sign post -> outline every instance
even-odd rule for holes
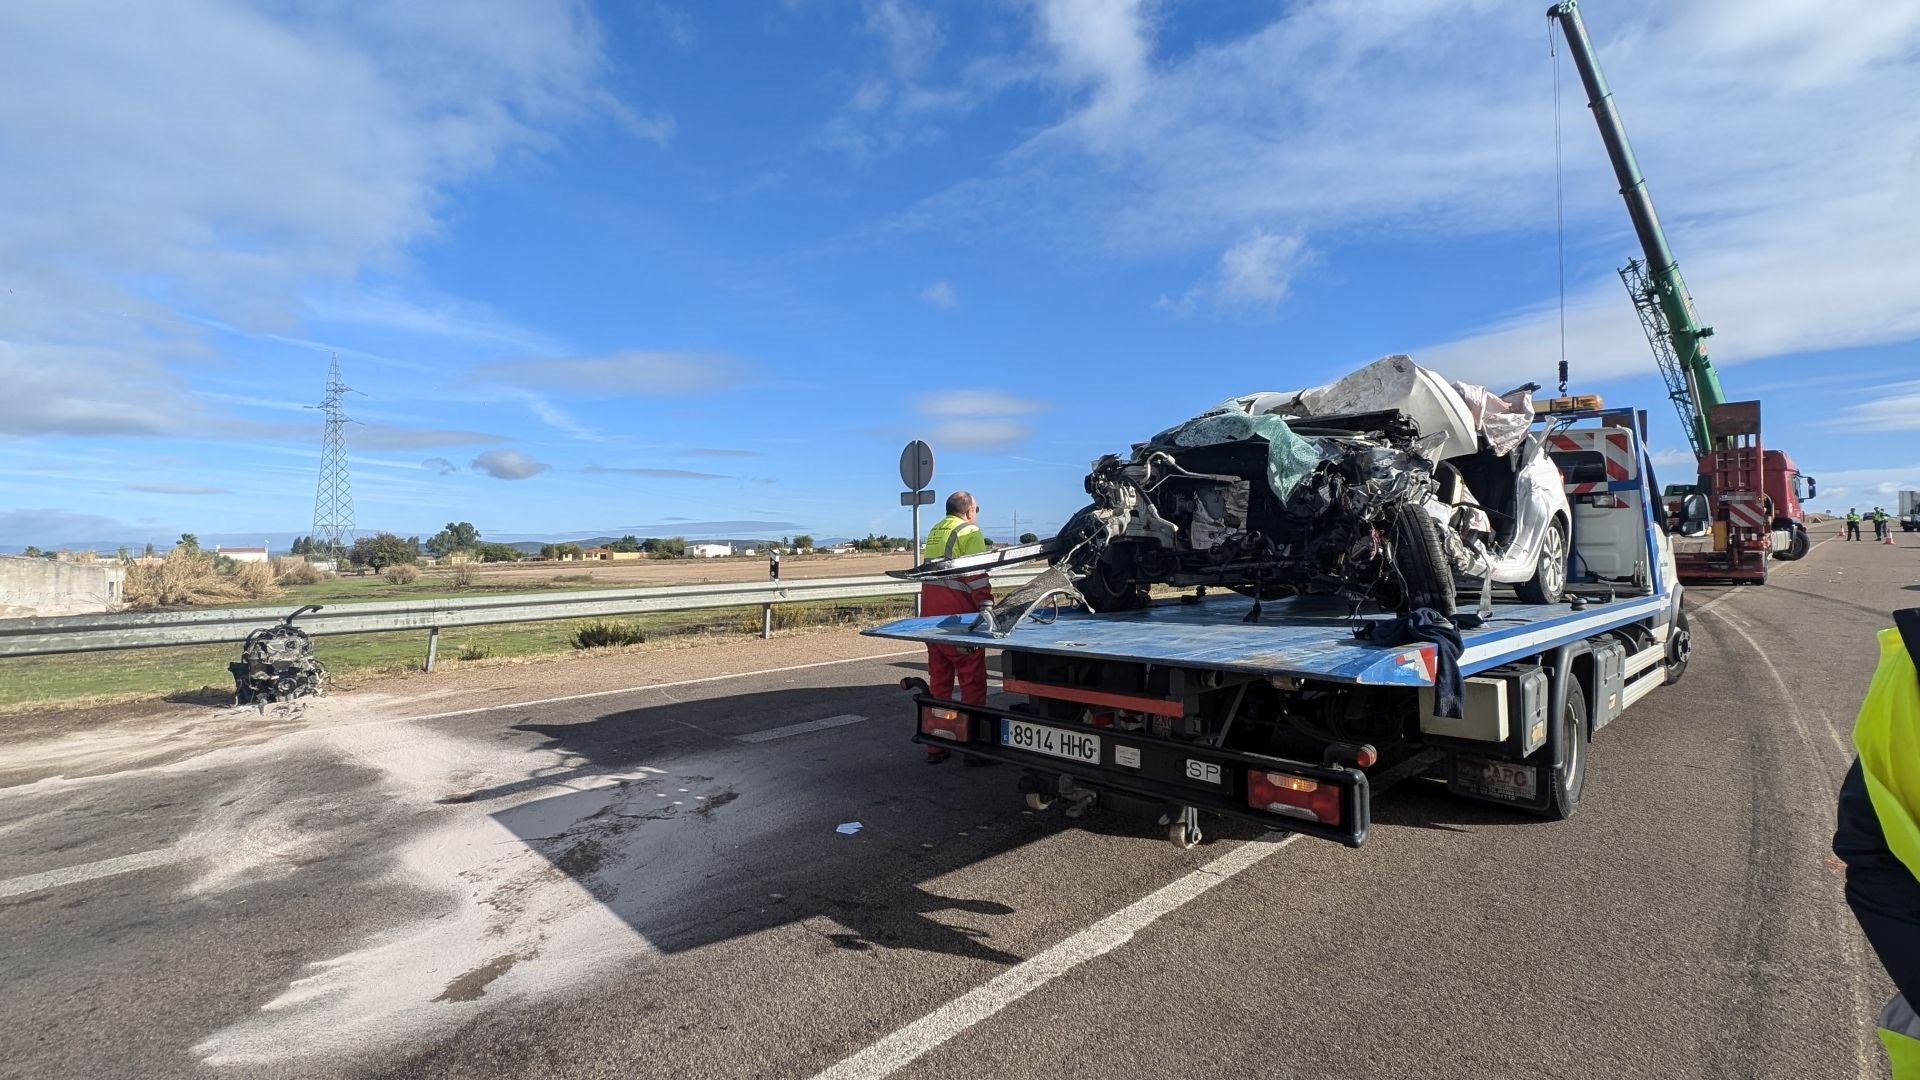
[[[919,566],[921,547],[919,508],[923,505],[932,505],[935,493],[927,489],[932,480],[934,471],[934,457],[930,446],[922,440],[913,440],[905,446],[900,459],[900,477],[908,490],[901,493],[901,504],[911,507],[912,527],[912,565]],[[915,614],[921,614],[920,598],[915,594]]]

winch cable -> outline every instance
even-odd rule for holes
[[[1560,72],[1553,22],[1549,21],[1547,26],[1553,85],[1554,143],[1556,214],[1556,245],[1559,298],[1559,339],[1558,392],[1562,397],[1568,393],[1569,370],[1566,352],[1566,294],[1564,240],[1564,202]]]

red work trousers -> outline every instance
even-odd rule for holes
[[[987,688],[986,653],[982,650],[937,644],[928,644],[929,691],[934,697],[979,705],[986,704]],[[940,585],[925,584],[922,593],[922,614],[930,616],[976,614],[982,603],[991,601],[991,592],[983,586],[973,591],[965,592]],[[939,757],[946,753],[940,747],[928,745],[928,756]]]

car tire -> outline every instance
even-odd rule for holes
[[[1568,529],[1565,519],[1556,516],[1549,524],[1547,532],[1543,535],[1533,575],[1528,579],[1516,585],[1516,592],[1522,601],[1531,604],[1557,604],[1564,595],[1567,575],[1566,567],[1568,556]]]
[[[1666,669],[1663,684],[1670,686],[1676,684],[1685,674],[1690,657],[1691,646],[1689,617],[1683,608],[1677,614],[1669,630],[1665,645]]]
[[[1588,755],[1586,702],[1581,684],[1569,674],[1566,698],[1558,724],[1559,739],[1563,748],[1561,763],[1555,765],[1548,759],[1548,801],[1543,815],[1553,820],[1564,820],[1571,817],[1578,808],[1584,789]]]
[[[1391,562],[1402,584],[1400,606],[1402,613],[1419,608],[1428,608],[1450,618],[1455,612],[1455,589],[1451,567],[1446,555],[1440,524],[1419,507],[1407,506],[1401,509],[1394,519]]]
[[[1791,536],[1788,547],[1782,551],[1774,553],[1774,557],[1786,561],[1795,561],[1805,556],[1810,549],[1811,544],[1808,534],[1803,525],[1796,523],[1789,523]]]

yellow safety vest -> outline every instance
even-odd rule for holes
[[[983,553],[988,550],[986,539],[978,527],[950,514],[937,522],[928,533],[920,556],[923,562],[937,559],[959,557]]]
[[[1913,660],[1897,628],[1879,631],[1879,664],[1855,722],[1853,736],[1868,794],[1889,849],[1913,875],[1920,878],[1920,753],[1920,683]],[[1880,1016],[1878,1035],[1887,1052],[1895,1080],[1920,1080],[1920,1021],[1907,1001],[1897,994]]]
[[[1920,753],[1920,689],[1915,666],[1897,629],[1890,628],[1879,631],[1879,664],[1855,722],[1853,738],[1860,757],[1865,784],[1890,850],[1916,877],[1920,879]]]

